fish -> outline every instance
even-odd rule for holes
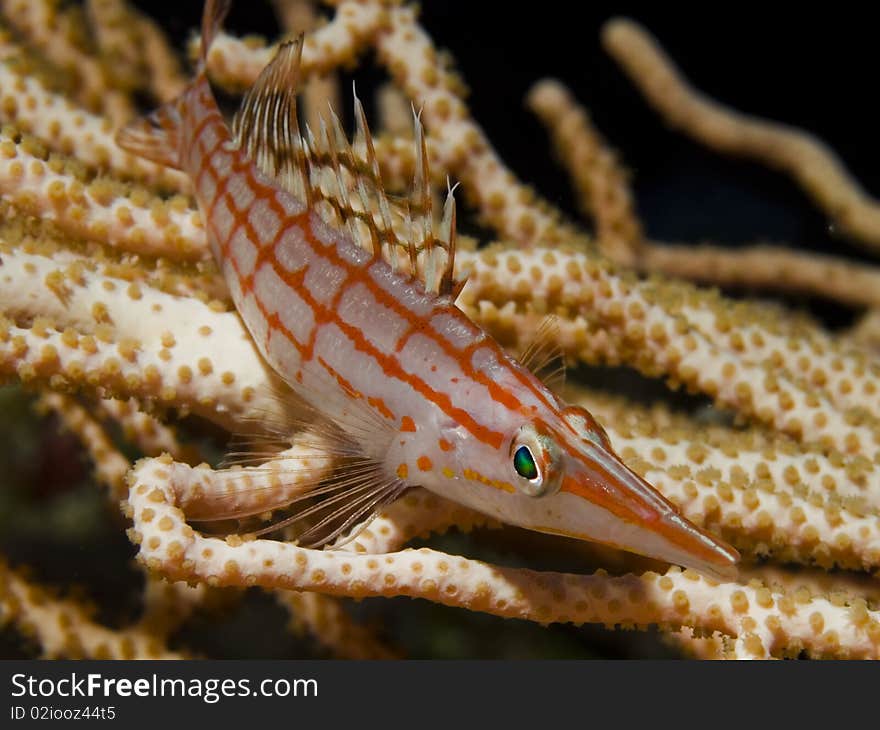
[[[438,233],[434,233],[424,134],[415,114],[416,173],[411,196],[402,202],[384,193],[363,109],[355,95],[356,135],[350,145],[335,114],[317,130],[299,127],[296,102],[303,37],[284,43],[245,96],[230,127],[220,110],[207,77],[207,54],[229,9],[229,2],[208,0],[204,8],[200,57],[194,79],[179,97],[118,131],[117,142],[128,151],[189,174],[211,248],[239,314],[261,354],[310,412],[310,422],[340,458],[334,474],[306,492],[313,500],[284,523],[314,517],[297,537],[300,544],[328,548],[412,487],[422,487],[507,523],[541,532],[597,542],[692,569],[717,581],[734,579],[739,555],[731,545],[690,521],[654,487],[624,464],[601,425],[586,409],[565,403],[539,376],[553,348],[546,338],[517,361],[454,304],[463,282],[455,277],[455,205],[449,189]]]

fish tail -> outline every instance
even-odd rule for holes
[[[231,6],[231,0],[207,0],[203,10],[201,34],[202,33],[200,54],[199,73],[203,71],[206,66],[209,50],[219,32]]]
[[[207,0],[204,9],[202,21],[202,39],[200,57],[196,77],[181,95],[150,113],[133,121],[118,131],[116,135],[116,142],[124,149],[141,157],[172,168],[181,169],[182,165],[181,152],[181,103],[194,87],[205,81],[205,72],[208,53],[213,42],[218,34],[231,5],[230,0]]]
[[[176,169],[181,169],[181,117],[179,109],[180,96],[147,115],[136,119],[117,131],[115,138],[118,145],[127,151],[154,162]]]

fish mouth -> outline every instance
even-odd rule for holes
[[[649,557],[693,569],[711,579],[724,582],[736,579],[740,556],[736,549],[683,516],[677,508],[644,479],[630,469],[614,454],[594,444],[584,443],[575,455],[568,454],[565,475],[560,490],[553,499],[556,503],[554,525],[534,529],[598,542]]]

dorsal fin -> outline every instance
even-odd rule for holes
[[[559,341],[559,326],[556,317],[552,315],[547,315],[542,320],[531,343],[525,349],[518,359],[520,364],[528,369],[546,385],[551,390],[558,391],[565,383],[565,368],[563,351]]]
[[[447,193],[440,225],[440,241],[445,243],[445,259],[438,281],[438,290],[440,294],[450,296],[454,301],[458,296],[466,282],[466,276],[456,279],[454,270],[455,266],[456,238],[457,223],[456,218],[456,208],[454,194],[455,186],[451,186],[447,179]]]
[[[386,193],[368,124],[360,100],[354,95],[355,136],[351,144],[332,108],[317,130],[305,126],[302,134],[297,119],[296,93],[299,81],[302,37],[295,41],[282,45],[273,61],[265,68],[246,96],[232,124],[236,142],[263,173],[318,212],[328,224],[348,234],[356,244],[376,255],[383,255],[394,270],[409,274],[421,280],[427,291],[454,298],[463,284],[454,278],[455,226],[455,204],[450,188],[439,227],[434,222],[426,140],[418,115],[414,112],[416,163],[411,194],[405,198],[393,198]]]
[[[365,209],[369,210],[368,196],[366,183],[370,181],[375,189],[379,214],[383,229],[390,232],[394,231],[393,219],[390,204],[385,192],[369,128],[361,102],[353,87],[354,113],[356,126],[352,152],[354,156],[354,149],[363,149],[364,153],[363,159],[369,176],[358,175],[356,183],[361,204]],[[397,259],[398,251],[393,241],[391,246],[390,253],[392,264],[396,269],[398,265]],[[357,166],[357,158],[353,157],[352,162]]]
[[[426,290],[444,296],[456,297],[463,284],[454,277],[455,245],[455,204],[452,187],[448,189],[442,218],[439,225],[439,235],[435,234],[434,213],[425,137],[418,115],[413,115],[416,159],[413,184],[409,195],[403,198],[389,196],[385,191],[372,138],[361,101],[354,93],[355,132],[353,142],[349,144],[337,115],[330,110],[331,134],[323,147],[309,152],[310,164],[328,167],[332,174],[322,177],[312,176],[325,182],[320,191],[314,190],[315,198],[331,202],[340,222],[358,221],[354,235],[356,242],[366,249],[375,252],[378,247],[394,269],[407,272],[421,280]],[[333,186],[326,185],[332,179]]]
[[[234,117],[232,128],[236,142],[264,174],[276,181],[278,185],[303,198],[308,205],[310,201],[308,163],[305,156],[297,118],[296,96],[300,73],[300,63],[303,39],[302,35],[295,40],[282,44],[273,60],[263,70],[244,98],[240,110]]]

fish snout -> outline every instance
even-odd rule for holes
[[[577,456],[570,454],[559,496],[568,503],[560,512],[566,522],[578,522],[585,528],[583,537],[646,556],[693,569],[715,580],[727,581],[736,578],[739,553],[724,541],[684,517],[679,509],[644,479],[625,465],[616,454],[596,444],[584,443]]]

